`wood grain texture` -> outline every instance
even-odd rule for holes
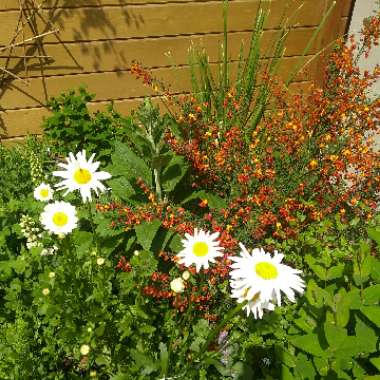
[[[74,74],[79,73],[90,73],[125,70],[129,68],[133,59],[148,68],[166,67],[173,65],[184,65],[188,63],[188,49],[192,46],[205,48],[209,55],[211,63],[218,62],[220,55],[220,46],[223,40],[223,34],[209,35],[202,35],[154,38],[123,40],[102,41],[71,43],[66,45],[67,51],[59,44],[46,44],[44,50],[45,54],[52,57],[44,66],[42,70],[39,61],[35,59],[28,61],[28,77],[41,77],[43,72],[45,76]],[[299,55],[313,34],[316,28],[298,28],[290,32],[286,44],[286,56],[294,56]],[[228,39],[229,55],[232,60],[238,59],[241,45],[243,42],[245,57],[248,52],[251,32],[230,33]],[[269,56],[273,42],[278,36],[278,31],[266,31],[263,35],[261,54]],[[15,73],[22,78],[26,77],[24,73],[24,61],[21,57],[10,60],[10,65]],[[311,47],[309,54],[315,54],[318,50],[318,40]],[[19,48],[14,51],[18,55],[23,55],[23,48]],[[26,53],[31,54],[36,52],[33,46]]]
[[[92,109],[101,108],[111,100],[115,101],[120,112],[128,113],[140,103],[143,96],[157,94],[126,72],[132,60],[140,61],[145,67],[152,68],[154,76],[171,85],[171,92],[176,93],[190,91],[190,82],[187,53],[191,43],[204,46],[216,72],[223,26],[222,19],[223,1],[216,0],[47,0],[44,6],[44,16],[52,15],[54,23],[60,30],[59,37],[65,44],[60,44],[54,36],[44,38],[44,54],[53,57],[41,67],[38,61],[31,61],[28,74],[31,86],[26,86],[20,81],[13,81],[10,87],[0,94],[0,129],[3,122],[9,138],[30,133],[41,133],[40,127],[42,116],[49,114],[45,107],[48,98],[84,84],[97,95],[97,102],[91,105]],[[269,0],[262,3],[272,9],[264,33],[263,51],[268,48],[276,35],[276,29],[286,8],[289,15],[304,3],[288,23],[294,27],[289,34],[286,50],[286,57],[279,72],[284,79],[295,66],[303,50],[332,0]],[[241,41],[248,47],[250,31],[260,0],[231,0],[229,6],[229,49],[232,60],[237,58]],[[345,31],[353,0],[337,0],[337,5],[332,15],[308,53],[316,55]],[[0,46],[10,42],[18,17],[18,0],[0,0]],[[317,55],[310,65],[307,72],[298,76],[293,88],[306,89],[312,80],[317,79],[318,83],[322,83],[322,67],[326,59]],[[15,73],[23,77],[23,60],[14,58],[10,66]],[[43,33],[42,23],[37,23],[38,31]],[[28,52],[33,53],[33,46],[28,46]],[[14,52],[23,55],[23,48]],[[59,7],[52,9],[53,2]],[[169,68],[174,63],[179,67]],[[313,58],[309,55],[304,61]]]
[[[1,98],[1,107],[6,110],[25,108],[40,106],[44,106],[50,97],[56,96],[65,91],[76,88],[81,85],[85,85],[90,91],[95,93],[99,100],[107,100],[125,98],[126,94],[131,98],[152,95],[156,93],[153,90],[145,85],[140,80],[136,80],[128,71],[113,72],[57,76],[42,78],[31,78],[29,86],[24,85],[21,81],[17,80],[13,81],[11,87],[7,89]],[[173,68],[161,68],[152,70],[152,75],[166,85],[170,85],[170,91],[174,93],[186,92],[191,90],[190,70],[188,66]],[[279,67],[279,76],[286,79],[291,71],[299,61],[299,57],[284,58]],[[315,70],[316,61],[312,61],[308,71],[297,76],[298,81],[305,80],[310,80]],[[218,71],[218,64],[212,64],[211,68],[215,78]],[[233,63],[231,66],[231,77],[233,78],[236,72],[237,64]]]
[[[54,7],[59,8],[72,8],[95,7],[114,6],[142,4],[169,3],[191,2],[195,2],[204,3],[211,0],[49,0],[44,3],[43,8],[50,9]],[[0,10],[0,11],[19,10],[19,0],[2,0]],[[343,8],[344,16],[348,16],[351,8],[352,0],[337,0],[343,4]],[[41,4],[42,0],[41,0],[36,1]],[[228,0],[231,2],[237,0]]]
[[[216,33],[223,32],[222,16],[223,12],[223,4],[220,0],[201,3],[179,3],[136,5],[116,7],[98,7],[71,9],[56,9],[51,19],[60,31],[59,36],[63,42],[82,41],[109,40],[124,38],[138,38]],[[240,0],[229,3],[229,14],[228,31],[245,31],[252,28],[253,21],[259,6],[259,0]],[[289,25],[306,26],[315,26],[319,24],[325,7],[323,0],[313,1],[307,0],[289,21]],[[12,39],[14,29],[18,19],[18,11],[0,12],[0,23],[1,27],[0,44],[5,44]],[[283,0],[274,0],[269,3],[272,10],[266,22],[266,29],[272,29],[278,27],[289,3]],[[44,31],[43,23],[37,20],[37,28],[40,33]],[[55,36],[48,36],[43,40],[47,42],[56,42]],[[296,5],[302,4],[302,0],[296,0]]]
[[[21,137],[30,134],[41,134],[42,132],[41,126],[43,118],[49,116],[50,112],[48,109],[41,107],[36,108],[13,110],[4,112],[0,111],[0,122],[6,130],[10,131],[11,133],[0,133],[1,142],[8,142],[17,137]],[[115,110],[125,115],[129,115],[131,111],[136,109],[143,101],[143,97],[132,99],[123,99],[115,100],[114,103]],[[312,82],[308,81],[293,83],[289,89],[289,94],[304,92],[308,91]],[[89,104],[89,109],[93,112],[105,110],[110,103],[109,101],[97,101]],[[161,105],[162,106],[159,95],[152,98],[154,104]]]

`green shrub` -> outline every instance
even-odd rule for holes
[[[96,151],[101,160],[107,160],[112,149],[112,145],[116,138],[122,139],[124,133],[124,129],[128,121],[113,109],[113,105],[109,105],[106,111],[93,113],[89,111],[88,104],[95,99],[95,95],[88,93],[85,88],[81,87],[78,91],[70,91],[50,100],[48,104],[50,109],[53,113],[51,117],[46,118],[42,126],[45,135],[50,141],[52,147],[57,153],[66,155],[70,152],[76,152],[85,149],[88,151]]]

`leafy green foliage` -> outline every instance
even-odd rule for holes
[[[22,145],[15,145],[7,148],[0,144],[0,185],[1,189],[0,196],[0,205],[8,202],[13,199],[24,199],[26,194],[30,193],[35,186],[39,185],[43,178],[41,178],[40,171],[49,167],[50,163],[49,153],[47,150],[47,145],[43,142],[29,136]]]
[[[184,178],[186,174],[188,166],[183,157],[177,155],[170,151],[165,141],[164,136],[169,121],[167,117],[162,118],[159,113],[158,107],[154,107],[149,99],[146,99],[134,116],[133,121],[128,129],[124,142],[117,141],[112,156],[112,164],[109,169],[112,174],[115,178],[111,184],[115,185],[116,189],[116,194],[122,199],[131,202],[147,198],[141,198],[142,194],[141,188],[136,187],[137,183],[143,184],[149,188],[154,188],[158,201],[167,200]]]
[[[287,344],[281,345],[281,349],[294,357],[293,361],[284,360],[286,356],[283,357],[283,369],[288,379],[320,378],[337,379],[362,379],[366,375],[375,375],[379,373],[375,363],[379,345],[380,307],[379,309],[380,294],[378,279],[378,272],[380,264],[376,256],[380,253],[369,241],[365,240],[350,242],[342,240],[334,243],[339,251],[339,256],[334,255],[334,249],[323,247],[323,256],[309,254],[304,257],[306,266],[309,270],[310,275],[304,301],[289,320]],[[378,228],[370,228],[368,232],[370,237],[376,237],[380,231]],[[309,241],[312,236],[308,235]]]
[[[125,132],[125,129],[128,124],[128,119],[124,118],[114,110],[112,105],[108,106],[107,111],[92,113],[88,107],[90,102],[94,100],[95,95],[88,93],[85,88],[81,87],[78,91],[70,91],[50,100],[48,105],[53,113],[50,117],[46,118],[42,126],[46,137],[51,141],[53,149],[60,154],[66,155],[70,152],[77,152],[85,148],[89,152],[96,152],[98,159],[108,162],[112,148],[112,144],[116,138],[122,138]]]

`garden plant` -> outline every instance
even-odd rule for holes
[[[367,54],[380,38],[380,13],[370,17],[363,28],[360,41],[339,41],[334,47],[325,70],[325,86],[313,87],[304,94],[289,91],[294,73],[284,82],[277,76],[288,31],[285,21],[271,50],[261,57],[260,44],[267,13],[262,9],[255,20],[250,49],[246,56],[242,50],[237,75],[231,75],[226,38],[221,53],[221,65],[215,78],[205,52],[193,50],[189,57],[192,68],[193,92],[185,96],[175,96],[141,64],[133,62],[130,73],[162,95],[163,105],[160,109],[149,97],[129,116],[120,115],[111,104],[107,112],[90,113],[87,105],[94,97],[83,88],[50,100],[52,115],[44,121],[43,139],[29,138],[22,147],[0,148],[0,379],[97,379],[101,380],[170,379],[332,379],[380,379],[380,283],[380,217],[379,213],[380,155],[374,143],[380,127],[380,97],[369,94],[372,85],[380,76],[380,68],[360,73],[357,56]]]

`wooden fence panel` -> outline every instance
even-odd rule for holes
[[[190,91],[188,52],[190,44],[205,46],[216,71],[223,28],[222,16],[223,2],[218,0],[48,0],[43,3],[43,18],[50,18],[59,31],[58,35],[51,34],[43,38],[43,44],[40,48],[32,41],[24,48],[19,46],[13,50],[13,57],[9,62],[9,69],[21,79],[9,81],[0,91],[0,138],[10,139],[22,136],[28,133],[38,134],[43,116],[49,115],[45,105],[48,98],[83,84],[87,86],[89,91],[97,94],[96,102],[91,105],[94,110],[112,100],[116,101],[116,108],[122,112],[128,112],[139,104],[143,96],[154,93],[130,75],[128,69],[133,59],[153,70],[153,75],[171,85],[172,92],[179,93]],[[304,48],[323,17],[323,13],[331,4],[333,0],[273,0],[263,2],[271,11],[264,34],[262,55],[266,52],[278,33],[276,29],[287,8],[289,14],[299,7],[289,22],[293,28],[289,34],[286,46],[286,55],[280,71],[282,77],[286,78],[298,61]],[[260,0],[231,0],[229,4],[229,53],[232,60],[236,61],[242,41],[246,48],[249,43],[250,33]],[[324,48],[345,31],[353,0],[338,0],[333,14],[311,48],[307,60]],[[1,47],[10,43],[19,19],[19,0],[0,0],[0,67],[5,60]],[[322,81],[320,59],[315,59],[304,74],[298,77],[295,87],[305,89],[312,80]],[[35,31],[25,32],[24,38],[31,37],[36,30],[40,33],[47,31],[45,23],[38,19],[34,25]],[[38,52],[51,58],[28,60],[28,71],[24,73],[24,55],[34,55]],[[26,0],[32,2],[41,3],[43,0]],[[172,68],[173,61],[177,67]]]

